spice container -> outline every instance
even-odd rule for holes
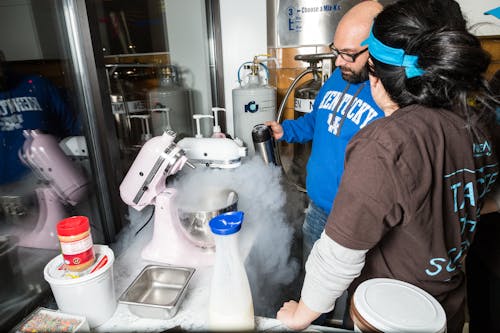
[[[88,218],[84,216],[74,216],[61,220],[57,225],[57,231],[66,270],[79,272],[84,270],[91,266],[95,261],[95,253],[94,253],[92,237],[90,231],[90,226]]]

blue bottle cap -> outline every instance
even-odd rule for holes
[[[213,234],[220,235],[228,235],[233,234],[237,232],[241,229],[241,225],[243,221],[244,213],[241,211],[234,211],[230,212],[224,213],[213,218],[209,221],[209,225]]]

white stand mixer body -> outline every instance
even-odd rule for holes
[[[27,234],[21,236],[18,245],[25,247],[47,249],[52,249],[56,250],[60,248],[59,241],[56,231],[56,224],[68,215],[58,196],[54,192],[52,188],[44,187],[35,189],[38,203],[39,212],[35,228]]]
[[[159,194],[155,199],[154,226],[153,235],[151,240],[143,250],[141,254],[143,259],[156,262],[160,262],[174,265],[198,267],[213,265],[215,252],[214,248],[202,248],[195,245],[183,235],[180,229],[178,213],[174,198],[175,198],[177,191],[171,188],[168,188]]]

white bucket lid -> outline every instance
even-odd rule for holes
[[[358,312],[366,321],[379,330],[385,332],[444,332],[446,328],[446,315],[440,303],[431,295],[425,291],[411,284],[397,280],[385,278],[376,278],[364,282],[359,285],[354,294],[353,299],[355,307]]]
[[[106,261],[106,263],[94,271],[77,278],[68,278],[64,271],[59,268],[64,264],[64,260],[62,254],[59,255],[52,259],[44,268],[44,277],[47,282],[52,285],[75,285],[85,283],[91,280],[93,280],[105,274],[113,264],[114,260],[114,253],[107,245],[94,245],[94,250],[96,257],[96,263],[91,267],[95,267],[100,265]]]

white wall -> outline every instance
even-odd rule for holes
[[[0,0],[0,48],[4,53],[7,61],[43,59],[56,59],[61,58],[61,51],[57,25],[58,23],[55,5],[57,0]]]
[[[471,27],[471,32],[478,36],[493,35],[500,35],[500,19],[497,18],[491,15],[484,15],[484,12],[497,7],[500,7],[500,0],[456,0],[460,5],[462,10],[468,21],[469,27]]]
[[[247,61],[251,61],[255,55],[263,54],[267,54],[267,34],[266,11],[266,0],[220,0],[220,7],[223,63],[224,92],[227,115],[227,130],[229,134],[234,135],[234,128],[232,108],[232,89],[238,87],[237,76],[237,71],[241,64]]]
[[[32,8],[30,0],[12,0],[6,1],[4,0],[0,2],[0,49],[4,54],[7,61],[16,60],[25,60],[38,59],[42,58],[42,52],[35,25]]]
[[[208,41],[206,13],[204,1],[190,1],[166,0],[166,18],[168,29],[168,40],[171,62],[174,65],[178,66],[181,72],[181,76],[184,81],[186,86],[192,89],[194,106],[193,113],[206,114],[211,114],[211,94],[210,69],[208,52]],[[206,136],[211,132],[211,123],[207,122],[201,122],[202,133]]]

